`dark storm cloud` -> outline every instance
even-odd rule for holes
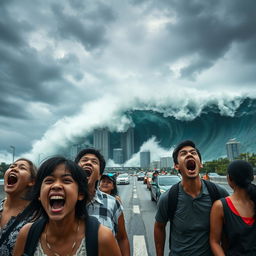
[[[175,24],[170,23],[166,28],[169,34],[164,48],[168,54],[166,57],[172,59],[184,57],[188,55],[196,54],[201,59],[198,64],[192,63],[191,67],[185,69],[187,70],[182,72],[184,76],[188,77],[205,69],[209,68],[209,62],[212,65],[228,51],[233,44],[240,44],[240,47],[244,49],[244,61],[248,59],[255,62],[256,61],[255,50],[256,22],[255,16],[256,8],[256,2],[252,0],[242,1],[235,0],[224,1],[196,1],[175,0],[171,1],[165,1],[165,5],[158,7],[162,10],[165,9],[171,17],[175,14],[177,21]]]
[[[76,9],[76,13],[72,15],[65,13],[61,5],[56,5],[56,4],[51,7],[57,19],[57,30],[60,36],[65,39],[71,39],[76,40],[82,44],[87,51],[92,50],[106,44],[107,43],[106,36],[106,31],[107,27],[106,25],[114,20],[114,14],[111,8],[104,4],[100,5],[96,5],[94,8],[87,10],[87,7],[85,7],[85,14],[81,13],[81,9]],[[82,6],[73,5],[73,7],[80,7]]]
[[[0,63],[2,78],[0,82],[1,86],[1,89],[13,96],[17,96],[26,100],[30,100],[46,102],[51,102],[56,99],[53,94],[54,90],[60,89],[58,85],[54,82],[61,79],[61,71],[60,67],[51,61],[45,64],[39,57],[37,52],[30,48],[24,47],[19,49],[17,48],[4,47],[0,45],[0,53],[1,59]],[[53,83],[55,87],[49,86]]]
[[[21,22],[17,21],[11,17],[11,15],[7,9],[7,0],[6,2],[2,1],[4,2],[0,4],[0,43],[5,44],[7,44],[14,47],[20,47],[24,45],[25,43],[24,36],[24,32],[28,31],[30,27],[29,23]]]

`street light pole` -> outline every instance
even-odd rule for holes
[[[15,152],[15,147],[11,145],[10,147],[12,150],[12,155],[13,157],[12,162],[14,162]]]

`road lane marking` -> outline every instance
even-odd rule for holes
[[[137,194],[134,194],[133,197],[135,200],[137,198]]]
[[[148,256],[145,240],[144,236],[140,235],[136,235],[134,236],[133,237],[133,252],[134,250],[133,256]]]
[[[133,205],[133,212],[136,214],[140,214],[140,210],[138,205]]]

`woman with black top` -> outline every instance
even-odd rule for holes
[[[243,160],[234,160],[228,167],[228,174],[227,178],[229,184],[234,191],[232,195],[217,201],[213,205],[211,212],[210,244],[214,255],[222,256],[223,255],[256,255],[256,225],[255,221],[256,211],[256,186],[252,182],[254,178],[252,165]],[[226,242],[221,243],[222,239],[223,234]]]

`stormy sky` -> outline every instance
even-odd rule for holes
[[[135,104],[138,109],[153,101],[164,105],[168,100],[167,95],[179,103],[190,97],[195,101],[204,104],[209,99],[230,100],[241,97],[256,97],[256,18],[256,2],[252,0],[228,0],[224,1],[212,0],[170,0],[166,1],[140,0],[111,0],[105,1],[69,0],[57,1],[1,0],[0,5],[0,121],[0,161],[10,162],[12,150],[9,146],[14,146],[17,156],[29,153],[36,158],[47,151],[53,154],[66,145],[102,123],[112,126],[115,120],[119,125],[112,129],[121,130],[131,121],[120,116],[120,111],[130,109]]]

